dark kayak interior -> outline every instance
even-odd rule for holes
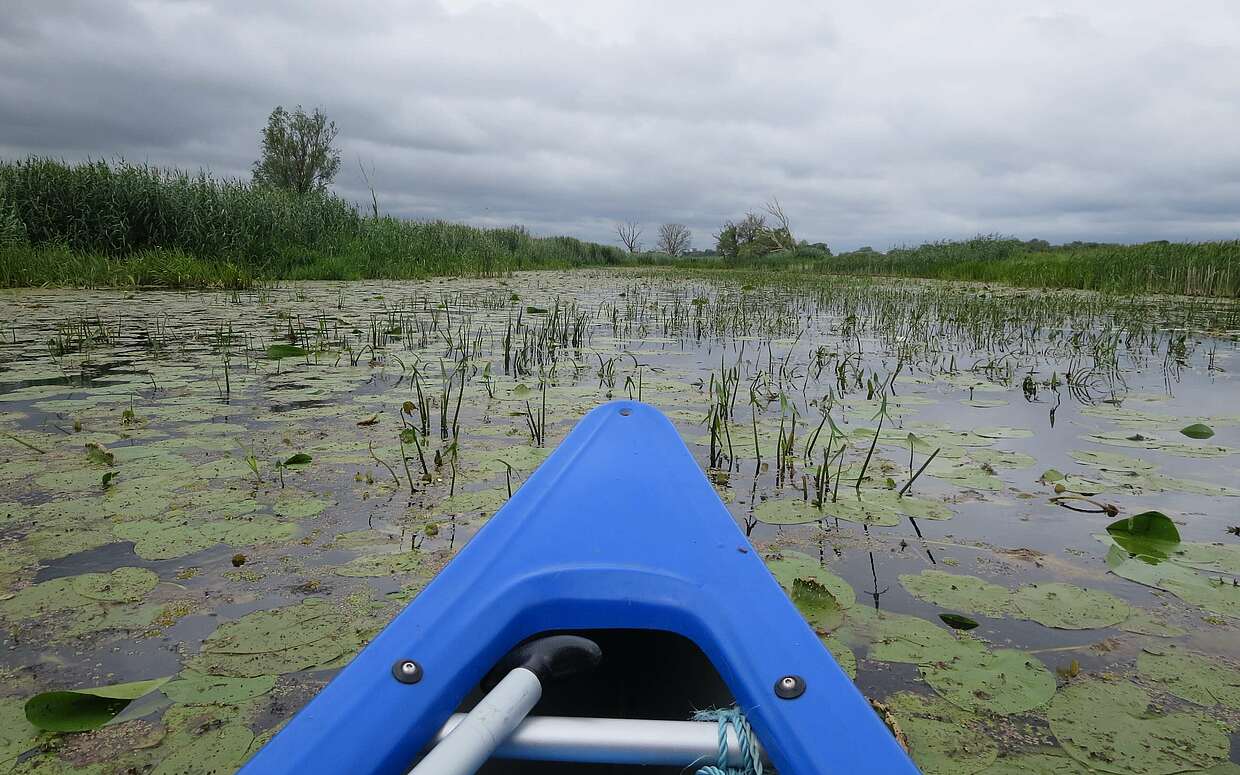
[[[588,637],[602,647],[603,659],[594,672],[547,686],[531,715],[680,720],[689,720],[696,710],[728,707],[733,704],[733,697],[717,671],[699,648],[690,640],[672,633],[650,630],[588,630],[568,633]],[[579,773],[586,775],[628,773],[651,775],[692,772],[684,767],[666,767],[543,762],[493,759],[478,772],[484,775],[509,775]],[[471,710],[483,694],[476,687],[458,708],[459,713]]]

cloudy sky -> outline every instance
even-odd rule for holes
[[[1240,2],[1117,0],[1010,2],[979,0],[733,3],[720,0],[415,0],[200,2],[176,0],[4,0],[0,21],[0,156],[116,157],[248,177],[266,116],[276,104],[322,106],[337,123],[345,163],[334,190],[350,199],[366,199],[358,162],[369,168],[384,211],[411,218],[446,218],[612,241],[617,220],[687,223],[703,248],[720,222],[779,196],[799,237],[845,249],[995,232],[1060,241],[1235,238],[1240,235]]]

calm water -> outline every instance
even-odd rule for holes
[[[453,555],[589,409],[613,397],[639,397],[668,413],[739,523],[773,566],[865,695],[886,702],[926,772],[1196,772],[1240,757],[1235,732],[1240,714],[1239,537],[1240,388],[1233,379],[1240,309],[1221,302],[1101,297],[914,283],[795,281],[583,272],[419,283],[312,283],[237,294],[27,290],[0,295],[0,624],[0,763],[17,760],[18,771],[194,771],[193,766],[232,768],[302,704]],[[176,676],[176,681],[135,701],[112,726],[87,735],[38,736],[21,707],[36,692]],[[1141,537],[1108,535],[1108,524],[1149,511],[1139,525],[1173,525],[1179,540],[1153,559]],[[938,614],[961,613],[979,626],[957,637]],[[934,456],[902,498],[895,495]]]

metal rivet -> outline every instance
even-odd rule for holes
[[[628,408],[622,408],[619,413],[623,416],[629,416],[632,414],[632,410]]]
[[[399,660],[392,666],[392,674],[398,681],[408,684],[416,684],[423,678],[423,670],[415,660],[405,660]]]
[[[806,682],[800,676],[794,675],[786,675],[777,681],[774,688],[775,694],[782,699],[794,699],[802,695],[806,689]]]

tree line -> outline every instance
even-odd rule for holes
[[[772,198],[761,213],[748,212],[738,221],[725,221],[714,236],[714,250],[693,251],[691,233],[685,225],[677,223],[666,223],[659,226],[654,251],[672,256],[699,255],[716,255],[731,259],[752,259],[777,254],[810,258],[832,256],[831,251],[825,243],[810,243],[794,238],[789,217],[777,198]],[[616,223],[615,230],[619,241],[630,254],[642,253],[642,227],[636,220]]]

